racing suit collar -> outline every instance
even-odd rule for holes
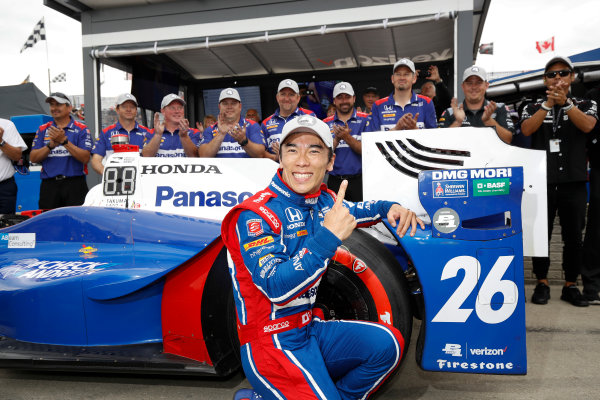
[[[279,196],[297,205],[310,207],[314,206],[317,202],[321,192],[326,190],[326,184],[321,184],[320,190],[315,193],[304,195],[294,192],[283,180],[281,176],[282,169],[279,169],[270,184],[268,188]]]

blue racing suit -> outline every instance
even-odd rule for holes
[[[363,399],[369,397],[392,373],[400,363],[404,341],[399,331],[391,326],[363,321],[324,321],[311,315],[320,281],[341,242],[333,233],[323,226],[324,216],[335,203],[335,194],[322,185],[319,193],[302,196],[289,189],[282,179],[279,171],[268,187],[234,208],[225,218],[222,225],[222,236],[229,251],[229,261],[237,313],[242,363],[247,378],[256,392],[266,399]],[[362,227],[378,222],[389,210],[393,203],[384,201],[344,203]]]

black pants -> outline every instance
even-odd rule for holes
[[[364,201],[363,200],[362,174],[345,176],[338,176],[330,174],[327,181],[327,185],[329,189],[337,193],[341,184],[344,179],[348,180],[348,186],[346,191],[345,200],[356,202]]]
[[[11,177],[1,182],[0,183],[0,214],[14,214],[16,210],[17,192],[18,188],[14,177]]]
[[[585,216],[587,200],[587,191],[585,182],[570,182],[572,183],[552,184],[547,185],[548,213],[548,240],[550,240],[555,216],[557,212],[560,219],[561,232],[563,243],[563,262],[562,267],[565,274],[565,280],[574,283],[581,272],[583,261],[582,235],[585,222]],[[539,279],[546,279],[550,263],[549,257],[532,257],[534,275]]]
[[[590,175],[590,197],[589,201],[586,231],[584,242],[584,265],[582,271],[582,278],[585,294],[598,294],[600,291],[600,168],[592,168]]]
[[[63,179],[58,179],[51,178],[47,179],[43,179],[40,188],[39,209],[51,209],[68,206],[77,206],[83,204],[88,190],[87,184],[85,176],[77,176],[75,177],[67,177]]]

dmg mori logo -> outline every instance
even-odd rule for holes
[[[296,209],[297,208],[287,207],[285,211],[286,216],[289,222],[297,222],[302,220],[302,214],[300,210]]]

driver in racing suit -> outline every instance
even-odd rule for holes
[[[378,201],[351,203],[343,200],[348,181],[343,181],[337,196],[321,183],[326,170],[331,171],[335,157],[332,150],[332,136],[327,125],[313,116],[305,115],[287,122],[282,131],[280,168],[269,186],[234,208],[225,218],[222,225],[222,236],[229,251],[230,272],[233,282],[243,369],[254,390],[243,389],[237,393],[235,399],[364,399],[372,395],[397,368],[403,355],[404,341],[400,332],[392,326],[364,321],[325,321],[313,314],[313,307],[320,281],[337,249],[357,225],[364,226],[375,223],[385,215],[402,237],[411,226],[411,235],[415,234],[417,222],[423,230],[423,224],[412,211],[392,202]]]

